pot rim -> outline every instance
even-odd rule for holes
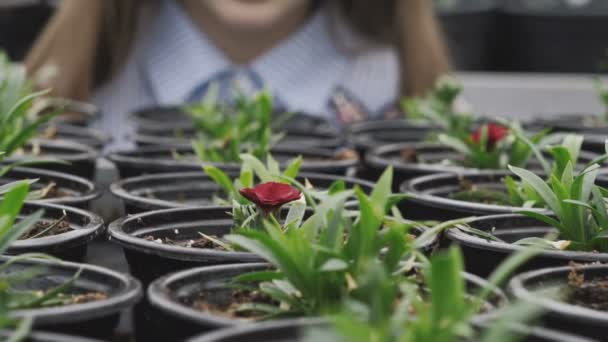
[[[490,241],[483,238],[475,236],[454,228],[449,228],[446,232],[446,236],[451,240],[459,244],[473,248],[479,248],[501,253],[508,254],[518,251],[524,250],[525,246],[514,245],[514,244],[495,241]],[[578,251],[564,251],[544,250],[535,257],[544,257],[581,262],[608,262],[608,253],[598,253]],[[499,214],[477,217],[467,223],[473,227],[476,222],[492,220],[527,219],[533,221],[535,220],[525,215],[517,214]],[[537,221],[539,227],[554,228],[539,221]],[[525,231],[526,226],[520,228]],[[516,229],[512,227],[508,230]]]
[[[92,181],[79,176],[63,172],[49,170],[29,167],[14,167],[5,175],[9,175],[14,171],[27,174],[28,173],[32,174],[31,179],[36,179],[38,174],[48,178],[54,178],[64,180],[82,185],[87,190],[78,196],[74,196],[36,200],[32,200],[33,203],[45,203],[65,205],[76,205],[86,203],[101,196],[101,192]]]
[[[572,268],[568,266],[543,268],[518,274],[511,279],[508,284],[508,291],[515,297],[538,305],[548,310],[549,313],[557,314],[561,316],[564,316],[570,320],[579,321],[587,324],[591,323],[604,325],[608,324],[608,313],[579,306],[565,303],[565,302],[536,295],[527,289],[525,283],[542,277],[560,273],[564,273],[565,279]],[[577,271],[598,270],[608,271],[608,265],[596,264],[581,265],[576,267]]]
[[[46,265],[50,271],[55,267],[67,268],[76,271],[80,269],[90,272],[100,274],[112,278],[121,283],[122,287],[121,291],[105,299],[86,303],[73,304],[64,306],[21,310],[16,310],[13,315],[16,317],[31,317],[35,319],[35,325],[46,324],[51,324],[74,323],[94,319],[112,314],[119,313],[137,302],[142,295],[142,287],[139,281],[130,275],[114,271],[103,267],[87,264],[61,261],[57,262],[46,260],[34,259],[20,260],[17,263],[39,264]],[[9,259],[6,257],[2,256],[0,259]]]
[[[92,240],[96,237],[104,233],[105,229],[103,219],[97,214],[81,209],[59,204],[43,203],[30,201],[26,201],[24,207],[30,207],[34,210],[44,209],[50,209],[58,211],[63,211],[70,215],[76,215],[87,219],[87,222],[79,228],[75,228],[68,232],[56,235],[24,240],[18,240],[12,243],[9,249],[9,253],[14,254],[20,253],[21,250],[27,250],[48,247],[61,244],[66,246],[71,245],[77,245],[84,244]],[[72,228],[75,225],[70,222]],[[47,217],[43,215],[43,218]]]

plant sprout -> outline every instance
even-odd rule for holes
[[[462,91],[462,86],[454,79],[450,77],[443,77],[438,80],[433,90],[429,92],[426,96],[405,98],[401,102],[401,108],[407,115],[407,119],[425,121],[435,126],[441,132],[453,137],[464,137],[468,135],[473,124],[476,122],[477,118],[471,114],[457,111],[455,109],[455,102]]]
[[[240,94],[232,105],[218,103],[218,86],[212,86],[201,102],[186,108],[193,120],[197,135],[193,143],[193,147],[200,160],[207,162],[239,162],[241,153],[251,154],[260,159],[265,159],[273,145],[282,138],[282,134],[274,134],[272,130],[272,116],[273,112],[272,97],[268,92],[261,92],[252,99]]]
[[[604,196],[608,194],[607,190],[595,184],[598,173],[599,163],[608,158],[608,141],[606,147],[606,154],[591,162],[580,172],[575,172],[576,155],[570,150],[563,146],[554,147],[552,151],[556,158],[554,171],[546,183],[542,178],[527,170],[511,166],[511,171],[521,178],[522,183],[533,190],[553,213],[552,215],[529,211],[521,211],[526,215],[539,220],[559,230],[560,238],[568,242],[562,246],[570,250],[608,252],[608,213]]]

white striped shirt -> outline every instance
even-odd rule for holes
[[[103,114],[96,126],[114,134],[114,147],[129,147],[128,135],[132,132],[131,124],[127,119],[128,113],[144,107],[180,104],[193,99],[193,94],[202,89],[210,82],[226,77],[251,83],[254,89],[264,88],[269,90],[275,98],[286,109],[315,115],[332,116],[332,98],[337,90],[344,91],[359,101],[369,113],[375,113],[397,100],[399,83],[398,61],[396,51],[390,47],[367,44],[355,53],[343,47],[363,41],[347,25],[333,16],[325,6],[320,7],[300,29],[268,52],[257,58],[248,65],[234,65],[198,28],[176,0],[163,0],[162,5],[144,21],[136,38],[135,43],[126,63],[117,76],[95,92],[93,102],[99,106]]]

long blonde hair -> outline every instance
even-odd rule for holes
[[[48,83],[41,86],[52,87],[55,95],[74,99],[87,100],[95,88],[112,77],[125,62],[136,33],[139,13],[149,0],[63,0],[62,4],[32,48],[26,60],[26,66],[31,75],[35,75],[46,66],[52,65],[57,68],[59,77],[50,78]],[[402,95],[420,94],[430,89],[438,77],[447,72],[450,68],[446,50],[441,33],[436,22],[430,0],[329,0],[356,32],[373,41],[392,44],[399,49]]]

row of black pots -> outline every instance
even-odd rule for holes
[[[153,210],[175,208],[213,206],[214,196],[221,192],[219,186],[205,173],[201,171],[194,171],[190,172],[177,172],[146,175],[122,179],[114,183],[110,187],[111,192],[124,203],[127,214],[134,214]],[[374,184],[355,178],[308,172],[302,172],[295,179],[303,185],[306,180],[317,189],[326,189],[334,182],[340,180],[344,182],[347,187],[352,188],[357,185],[367,193],[371,192]],[[225,172],[232,179],[238,177],[239,172],[234,170]]]
[[[166,135],[164,136],[179,134],[190,131],[193,126],[192,120],[189,116],[182,108],[173,106],[167,107],[153,107],[147,108],[131,113],[130,118],[135,123],[136,132],[143,135]],[[302,135],[309,133],[316,132],[323,134],[337,133],[327,119],[321,116],[309,115],[301,113],[297,113],[291,116],[277,128],[285,130],[288,134],[291,133]]]
[[[594,0],[577,2],[573,1],[484,0],[461,0],[459,1],[436,1],[439,16],[455,65],[458,69],[473,70],[527,71],[548,72],[603,72],[601,62],[605,56],[605,46],[600,28],[605,26],[608,21],[608,10],[603,0]],[[548,54],[557,57],[549,61],[545,58]],[[581,53],[570,53],[576,51]]]
[[[88,208],[91,201],[98,197],[100,193],[92,182],[83,178],[63,173],[32,168],[17,167],[12,169],[0,178],[0,185],[27,179],[36,181],[30,186],[34,190],[40,190],[51,187],[45,197],[32,200],[26,203],[21,213],[21,217],[39,210],[44,210],[44,215],[41,222],[48,225],[59,220],[65,220],[70,227],[70,231],[66,233],[52,236],[17,241],[10,247],[9,254],[17,254],[31,252],[43,252],[65,260],[74,261],[82,261],[86,255],[88,243],[104,233],[103,221],[99,216],[84,210]]]
[[[98,293],[103,294],[105,298],[93,301],[59,306],[19,310],[12,313],[13,317],[32,317],[34,322],[33,329],[63,334],[82,336],[105,340],[112,339],[121,314],[136,303],[142,295],[142,288],[139,282],[132,277],[107,269],[91,265],[66,262],[60,262],[36,259],[28,259],[14,262],[2,271],[6,275],[13,275],[22,273],[26,270],[34,268],[40,271],[33,279],[18,286],[19,290],[36,291],[45,291],[63,284],[79,272],[79,276],[67,290],[66,295],[94,294]],[[87,342],[89,339],[67,337],[62,335],[34,333],[28,341],[78,341]],[[8,257],[0,257],[1,264],[9,261]]]
[[[203,265],[216,265],[214,269],[223,270],[234,266],[220,266],[226,262],[241,262],[262,261],[253,255],[246,253],[233,253],[214,251],[197,251],[193,249],[165,245],[142,239],[147,233],[159,239],[167,235],[173,237],[178,233],[184,238],[188,239],[189,231],[198,231],[202,229],[211,234],[217,233],[222,234],[221,227],[231,225],[228,208],[190,208],[186,209],[171,209],[141,214],[113,223],[110,229],[110,238],[122,245],[127,256],[134,275],[146,283],[163,273]],[[521,238],[533,236],[540,237],[552,229],[524,216],[512,214],[482,217],[468,223],[474,228],[492,233],[506,242],[490,242],[484,238],[453,229],[447,232],[448,239],[462,245],[467,270],[481,276],[486,276],[509,255],[520,248],[508,243]],[[200,320],[201,314],[180,304],[186,296],[198,293],[201,287],[217,285],[217,277],[205,276],[205,281],[198,278],[190,282],[180,277],[197,274],[197,269],[193,269],[169,276],[165,276],[150,286],[150,302],[143,303],[138,306],[136,318],[144,326],[158,326],[150,321],[159,320],[170,324],[172,332],[178,331],[189,334],[206,329],[217,328],[218,317],[209,318],[202,314],[204,324],[199,322],[192,325],[193,316]],[[565,266],[571,261],[580,262],[608,261],[603,254],[570,252],[545,251],[527,263],[518,271],[535,270],[545,267]],[[159,291],[155,284],[166,283],[168,278],[177,288],[169,290],[163,287]],[[163,295],[164,299],[152,298],[156,295]],[[595,336],[593,332],[584,333],[589,336]],[[191,237],[197,237],[195,232]]]
[[[462,174],[480,170],[454,165],[449,165],[441,162],[445,160],[456,161],[463,159],[463,155],[448,146],[437,143],[413,142],[402,142],[404,143],[387,144],[380,146],[365,154],[364,168],[356,174],[361,178],[371,180],[375,180],[387,167],[391,166],[395,169],[395,174],[393,179],[394,191],[398,191],[400,184],[408,180],[421,176],[444,173]],[[582,166],[599,156],[594,152],[581,151],[579,158],[579,164]],[[528,167],[537,172],[543,172],[540,164],[533,158]],[[546,155],[547,159],[551,156]]]
[[[162,340],[181,340],[204,332],[208,332],[225,327],[237,329],[247,326],[258,326],[252,322],[226,317],[210,312],[205,312],[194,309],[187,304],[197,297],[203,291],[212,291],[214,300],[226,304],[232,298],[226,294],[232,290],[225,288],[234,276],[253,271],[266,269],[270,266],[265,263],[248,263],[246,264],[234,264],[196,268],[170,274],[156,280],[147,289],[147,300],[140,308],[140,319],[145,320],[146,327],[158,327],[159,329],[146,329],[145,335],[138,334],[138,339],[143,337],[145,339],[152,336],[162,337]],[[502,292],[496,288],[487,306],[489,308],[496,308],[502,306],[507,300]],[[483,280],[473,275],[464,273],[468,288],[472,291],[487,283]]]
[[[129,151],[112,153],[108,155],[108,159],[116,165],[122,178],[132,177],[147,174],[189,171],[200,171],[203,165],[194,154],[192,147],[188,146],[181,147],[148,147]],[[339,152],[326,149],[310,147],[279,146],[271,150],[271,154],[279,163],[281,167],[286,167],[289,162],[300,155],[304,158],[300,169],[305,172],[315,172],[338,175],[345,175],[357,166],[359,159],[353,156],[342,157]],[[210,165],[215,165],[224,170],[240,170],[241,165],[237,163],[228,163],[224,164],[208,163]]]

